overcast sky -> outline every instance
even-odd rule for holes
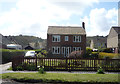
[[[91,36],[100,35],[105,36],[109,33],[111,26],[117,26],[118,24],[118,1],[120,0],[0,0],[0,33],[4,35],[20,35],[18,34],[27,35],[31,35],[39,37],[46,39],[47,37],[47,32],[48,26],[58,26],[56,25],[63,26],[81,26],[81,25],[84,20],[86,29],[87,36]]]

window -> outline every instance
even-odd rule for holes
[[[52,53],[55,54],[60,54],[60,47],[52,47]]]
[[[68,39],[68,36],[65,36],[65,41],[68,41],[69,37]]]
[[[81,36],[74,36],[73,38],[73,42],[81,42]]]
[[[73,47],[73,51],[81,51],[81,47]]]
[[[60,42],[60,35],[53,35],[52,38],[52,42]]]

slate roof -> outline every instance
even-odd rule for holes
[[[81,27],[75,26],[49,26],[48,29],[47,34],[64,34],[62,35],[66,34],[64,35],[68,34],[70,35],[77,34],[86,35],[85,29]]]
[[[119,35],[120,33],[120,26],[114,26],[112,27]]]

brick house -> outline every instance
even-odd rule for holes
[[[84,26],[84,22],[83,24],[83,27],[79,27],[67,26],[50,26],[48,27],[47,36],[47,49],[50,53],[51,51],[51,55],[48,56],[51,57],[68,57],[71,52],[74,51],[79,51],[77,50],[81,51],[82,50],[84,54],[86,51],[86,34]]]
[[[112,27],[107,38],[107,48],[112,48],[114,53],[120,53],[120,27],[118,26],[114,27],[116,26]]]

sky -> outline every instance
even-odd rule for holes
[[[82,26],[82,22],[85,22],[85,27],[87,36],[94,36],[98,35],[100,36],[104,36],[108,35],[111,27],[113,26],[117,26],[118,24],[118,1],[120,0],[0,0],[0,33],[5,36],[12,35],[21,35],[19,34],[25,35],[36,36],[45,39],[47,38],[47,32],[48,26]]]

